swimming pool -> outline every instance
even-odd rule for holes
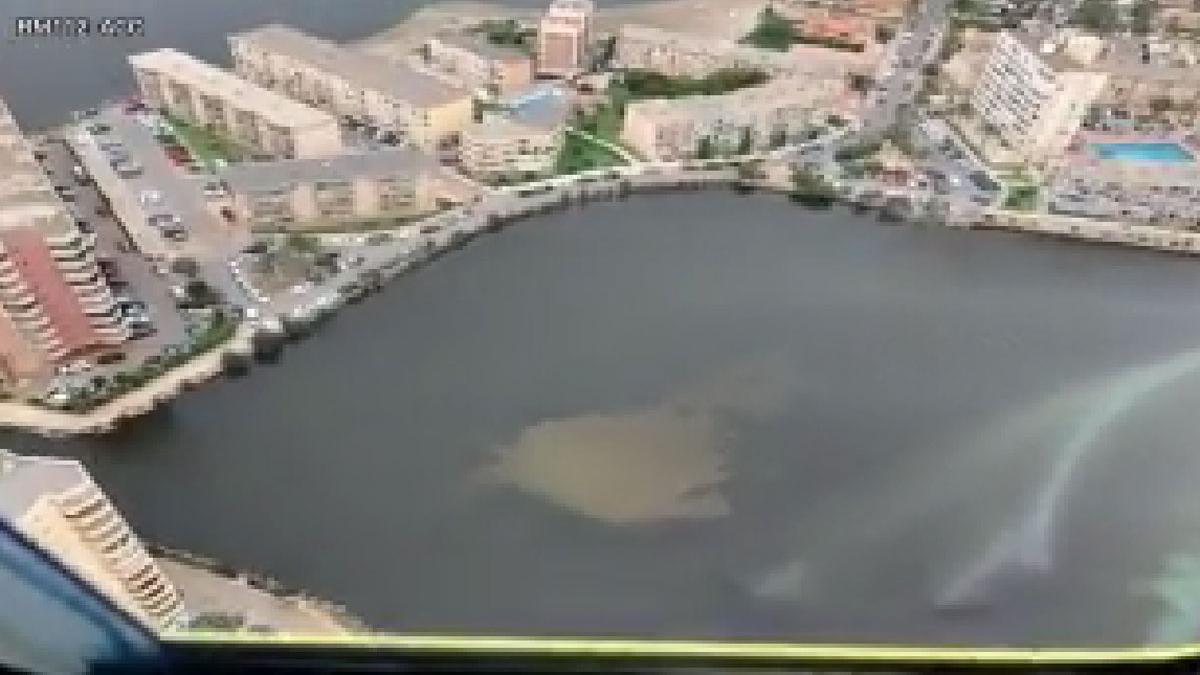
[[[1195,157],[1179,144],[1174,142],[1126,142],[1124,143],[1094,143],[1089,146],[1098,158],[1123,161],[1169,163],[1180,163],[1193,161]]]

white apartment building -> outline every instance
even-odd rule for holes
[[[492,116],[469,128],[463,135],[459,158],[464,171],[475,178],[489,181],[527,179],[553,174],[562,147],[570,106],[566,93],[556,90],[547,90],[503,113]]]
[[[427,40],[424,47],[425,65],[456,82],[462,88],[473,90],[486,90],[488,94],[496,96],[510,95],[525,89],[532,83],[534,74],[533,59],[518,49],[498,46],[458,33],[439,33]]]
[[[224,70],[172,49],[158,50],[132,55],[129,59],[143,97],[152,106],[165,109],[171,114],[193,123],[209,126],[237,142],[267,154],[288,158],[321,157],[339,152],[343,146],[337,121],[333,116],[246,81]]]
[[[774,77],[811,78],[822,79],[857,75],[872,76],[881,54],[874,44],[861,53],[809,45],[795,45],[787,52],[757,48],[732,41],[676,32],[633,24],[625,24],[620,29],[614,59],[617,67],[629,70],[648,70],[675,77],[683,76],[700,78],[722,69],[736,68],[761,70]]]
[[[156,628],[169,628],[184,618],[184,605],[178,591],[147,552],[134,532],[77,460],[20,455],[0,449],[0,515],[129,613]]]
[[[229,37],[235,71],[249,81],[339,116],[360,121],[396,136],[402,142],[429,151],[455,140],[460,132],[473,121],[473,102],[470,92],[418,71],[403,63],[317,38],[287,26],[273,24]]]
[[[439,167],[428,155],[412,150],[393,148],[322,159],[292,160],[264,163],[244,163],[227,167],[220,175],[231,191],[235,216],[252,227],[297,230],[359,226],[374,221],[413,217],[433,210],[437,204],[436,173]]]
[[[986,63],[985,69],[972,94],[971,103],[976,114],[999,135],[1003,142],[1031,164],[1044,167],[1056,163],[1079,128],[1091,104],[1105,87],[1106,74],[1089,70],[1085,67],[1094,60],[1103,44],[1091,36],[1063,36],[1043,39],[1027,33],[1004,32],[1000,35]]]
[[[735,152],[748,133],[752,150],[764,150],[781,141],[795,141],[806,131],[825,123],[831,113],[845,114],[839,108],[846,86],[843,80],[775,80],[763,86],[744,89],[717,96],[700,96],[671,99],[653,99],[631,103],[627,106],[621,140],[643,155],[654,160],[669,161],[695,157],[702,139],[708,138],[717,153]]]
[[[588,51],[591,38],[594,7],[592,0],[553,0],[539,22],[537,41],[537,74],[558,77],[572,77],[588,69]]]
[[[0,381],[23,380],[47,369],[52,364],[107,351],[122,345],[127,335],[104,276],[99,272],[94,255],[94,236],[81,233],[68,206],[58,197],[5,104],[0,100]]]

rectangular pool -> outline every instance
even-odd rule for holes
[[[1090,149],[1099,159],[1140,162],[1173,163],[1181,163],[1194,161],[1192,154],[1179,144],[1174,142],[1127,142],[1123,143],[1090,143]]]

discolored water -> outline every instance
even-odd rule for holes
[[[1200,265],[1186,259],[988,233],[885,226],[846,213],[812,214],[779,199],[713,193],[635,198],[537,219],[481,240],[347,311],[273,365],[194,393],[113,438],[52,442],[7,433],[4,446],[82,456],[145,538],[223,558],[346,603],[375,626],[388,629],[1062,644],[1185,639],[1200,623],[1200,499],[1196,492]]]

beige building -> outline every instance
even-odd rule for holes
[[[471,127],[464,133],[460,153],[460,164],[465,172],[475,178],[489,181],[527,179],[551,175],[554,171],[563,142],[570,106],[566,93],[556,90],[548,90],[506,112],[492,116]]]
[[[425,65],[458,83],[462,88],[474,90],[486,90],[488,94],[496,96],[510,95],[528,87],[533,80],[534,70],[532,58],[520,50],[498,46],[457,33],[443,33],[431,37],[425,44]]]
[[[49,370],[51,365],[112,350],[124,342],[127,335],[106,280],[97,267],[94,254],[94,237],[80,231],[70,210],[54,190],[33,153],[32,146],[19,129],[4,103],[0,100],[0,382],[25,381]]]
[[[413,217],[434,210],[437,205],[436,173],[439,167],[429,156],[412,150],[386,149],[321,159],[238,164],[227,167],[221,176],[231,191],[235,216],[254,228],[309,229],[352,227],[390,219]]]
[[[554,0],[539,22],[537,40],[537,74],[559,77],[571,77],[588,70],[588,51],[591,38],[594,7],[592,0]]]
[[[184,617],[184,607],[180,594],[147,552],[135,534],[79,462],[75,460],[20,455],[0,449],[0,515],[131,614],[159,629],[172,627]]]
[[[1104,45],[1097,37],[1071,34],[1041,37],[1026,33],[1005,32],[998,37],[971,98],[971,105],[977,116],[1010,148],[1026,161],[1038,166],[1052,165],[1058,160],[1079,128],[1092,102],[1101,94],[1106,82],[1106,74],[1089,69]]]
[[[141,94],[149,104],[191,122],[208,126],[238,142],[264,153],[287,158],[319,157],[337,153],[343,147],[336,118],[329,114],[304,105],[244,80],[224,70],[172,49],[160,49],[129,56]]]
[[[473,101],[469,91],[449,85],[440,79],[418,71],[403,63],[317,38],[287,26],[274,24],[229,37],[236,73],[250,81],[333,114],[361,121],[396,136],[400,141],[430,151],[457,138],[458,134],[473,121]]]
[[[627,106],[621,140],[650,159],[669,161],[695,157],[702,139],[708,139],[717,154],[733,153],[748,135],[751,149],[757,151],[798,139],[803,133],[826,122],[829,115],[837,110],[845,91],[845,83],[840,80],[774,80],[763,86],[740,90],[722,95],[639,101]]]
[[[875,71],[880,52],[876,46],[870,45],[861,52],[833,49],[810,45],[795,45],[787,52],[757,48],[732,41],[674,32],[652,27],[627,24],[622,26],[618,37],[615,60],[618,67],[630,70],[649,70],[672,76],[703,77],[721,69],[739,68],[761,70],[775,77],[806,78],[847,78],[851,75],[871,76]]]

